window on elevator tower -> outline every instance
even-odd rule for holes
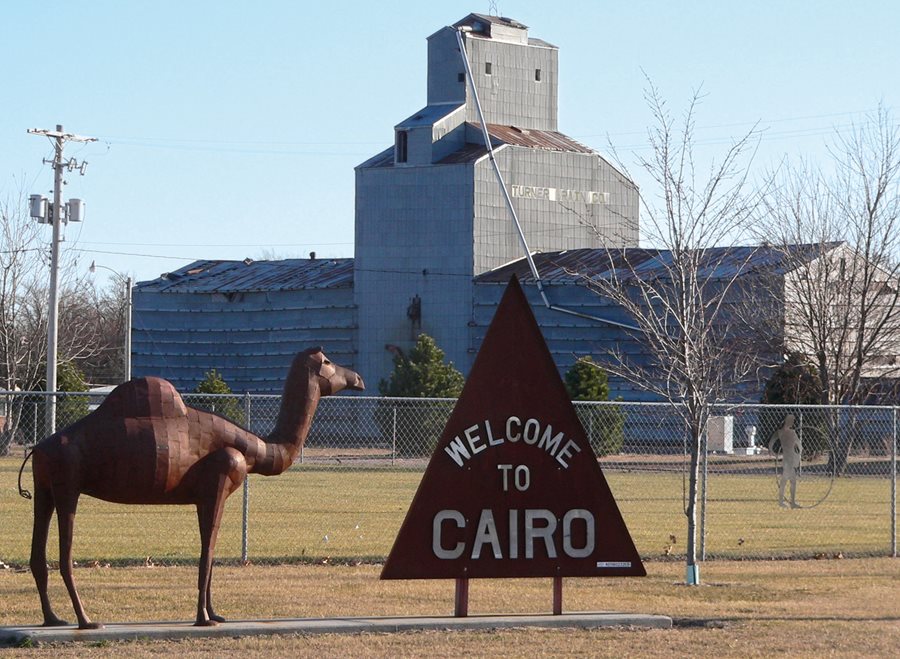
[[[492,66],[491,62],[486,62],[485,65],[485,75],[492,75]]]
[[[408,135],[406,131],[402,130],[397,130],[395,136],[395,162],[400,163],[407,163],[408,147]]]

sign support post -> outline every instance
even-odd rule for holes
[[[460,577],[455,580],[455,598],[454,617],[467,617],[468,613],[468,578],[464,577]]]

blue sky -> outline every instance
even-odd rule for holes
[[[530,35],[560,46],[560,130],[604,153],[610,141],[628,165],[644,147],[649,114],[643,99],[646,72],[677,113],[697,87],[706,93],[697,115],[697,138],[705,153],[713,154],[758,121],[763,132],[754,166],[760,173],[787,156],[823,161],[826,141],[882,104],[897,116],[900,111],[899,39],[900,3],[889,1],[676,2],[633,0],[623,3],[516,0],[343,2],[337,5],[267,0],[252,3],[160,0],[0,3],[0,196],[50,191],[53,172],[40,161],[53,152],[47,139],[26,134],[28,127],[55,128],[100,138],[95,144],[69,146],[66,155],[89,161],[87,176],[69,175],[65,195],[86,199],[86,221],[67,228],[65,249],[78,256],[76,268],[86,269],[92,261],[144,281],[203,257],[231,259],[302,256],[353,256],[354,167],[392,142],[392,127],[425,104],[426,36],[474,11],[487,13],[491,7],[530,26]]]

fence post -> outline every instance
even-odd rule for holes
[[[898,408],[894,407],[893,412],[892,451],[891,466],[891,556],[897,559],[897,459],[898,449],[897,420]]]
[[[242,514],[242,542],[241,557],[242,563],[246,564],[249,559],[248,545],[249,529],[249,474],[244,478],[243,489]],[[246,427],[250,427],[251,398],[249,392],[245,392],[244,399],[244,420]]]
[[[393,467],[395,463],[396,449],[397,425],[397,413],[396,402],[392,407],[393,416],[392,431],[392,447],[391,460],[391,464]]]

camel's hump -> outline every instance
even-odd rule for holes
[[[153,377],[146,377],[131,380],[116,387],[97,409],[96,413],[115,417],[132,418],[146,417],[161,418],[184,417],[188,412],[180,395],[171,383],[164,379]]]

